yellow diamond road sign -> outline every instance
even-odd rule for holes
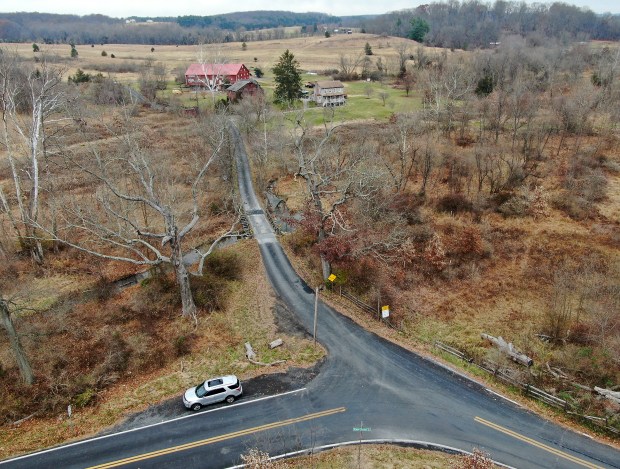
[[[334,282],[337,277],[333,274],[331,274],[328,278],[328,279],[330,282]]]

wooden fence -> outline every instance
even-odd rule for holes
[[[340,289],[340,295],[344,297],[350,301],[359,308],[364,311],[374,315],[378,315],[377,309],[365,303],[360,299],[341,288]]]
[[[567,401],[529,384],[522,383],[507,371],[496,366],[487,360],[483,360],[478,363],[461,351],[439,341],[435,341],[434,346],[439,349],[469,363],[493,375],[500,380],[516,387],[522,391],[524,395],[535,399],[562,410],[568,414],[593,423],[612,434],[620,435],[620,430],[614,427],[609,426],[609,422],[607,418],[598,417],[580,414],[569,410],[571,404]]]

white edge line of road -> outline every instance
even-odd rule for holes
[[[317,452],[320,452],[344,446],[351,446],[361,444],[392,444],[416,447],[450,453],[455,453],[465,455],[470,455],[473,453],[453,447],[419,440],[395,439],[376,439],[372,440],[364,440],[361,442],[357,440],[348,441],[340,443],[332,444],[291,452],[276,456],[270,457],[271,461],[305,455],[311,455]],[[516,468],[494,461],[494,464],[507,469],[516,469]],[[230,467],[227,469],[239,469],[247,467],[243,464]]]
[[[481,386],[488,392],[519,407],[520,408],[525,409],[525,407],[521,404],[497,392],[485,387],[478,381],[472,377],[467,375],[459,370],[451,367],[439,361],[427,356],[419,355],[421,357],[458,376],[473,383],[477,384]]]
[[[488,388],[485,388],[487,392],[488,392],[494,395],[511,403],[521,408],[525,408],[521,404],[507,397]]]
[[[307,389],[303,388],[279,394],[259,398],[247,401],[238,402],[237,404],[229,405],[206,411],[198,412],[164,421],[109,434],[78,441],[76,442],[58,446],[44,450],[31,453],[13,458],[0,461],[0,465],[11,462],[27,458],[44,454],[62,449],[87,443],[120,435],[145,429],[170,423],[181,420],[200,416],[206,414],[233,408],[283,396],[290,394],[297,393]]]

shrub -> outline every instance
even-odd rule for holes
[[[463,194],[449,194],[439,199],[437,203],[437,209],[442,212],[450,213],[469,212],[473,211],[473,205]]]
[[[295,255],[302,255],[316,243],[316,237],[311,233],[305,230],[297,230],[286,237],[287,243],[292,250]]]
[[[401,192],[395,196],[390,203],[389,210],[401,215],[407,221],[408,225],[418,225],[424,223],[424,219],[420,211],[420,209],[424,203],[424,197],[422,196],[410,194],[410,193]]]
[[[104,49],[101,53],[101,56],[106,57],[108,55],[106,51]]]
[[[236,280],[240,280],[242,275],[242,266],[239,256],[234,252],[226,250],[217,250],[205,259],[205,270],[211,274],[225,280],[233,281]]]
[[[575,220],[583,220],[595,215],[595,211],[593,205],[584,198],[576,196],[568,191],[563,191],[552,199],[551,202],[552,206],[557,209],[562,211],[571,218]]]
[[[141,289],[138,291],[133,300],[133,307],[136,312],[147,318],[158,317],[171,312],[176,309],[181,305],[181,300],[177,285],[173,279],[161,271],[154,273],[152,277],[148,278],[141,282]]]
[[[358,73],[357,72],[347,73],[342,72],[338,71],[338,72],[333,74],[332,76],[333,80],[346,81],[356,81],[360,79],[360,77]]]
[[[76,407],[81,408],[85,407],[94,403],[97,395],[96,391],[92,388],[88,388],[77,395],[76,395],[73,401]]]
[[[80,69],[78,68],[76,72],[73,76],[68,76],[68,81],[76,84],[85,83],[91,81],[92,77],[90,74],[84,72]]]
[[[524,216],[528,213],[530,205],[530,201],[525,197],[521,195],[515,195],[511,197],[497,208],[497,211],[506,217],[520,217]]]
[[[472,454],[464,456],[459,457],[456,463],[453,467],[456,469],[493,469],[495,465],[489,455],[483,451],[475,447]]]
[[[94,294],[97,301],[101,303],[105,302],[111,297],[115,290],[114,285],[101,276],[97,281],[93,287]]]
[[[173,344],[174,350],[177,357],[181,357],[187,355],[191,352],[191,348],[192,344],[196,337],[194,334],[183,334],[178,336],[174,339]]]
[[[190,281],[195,303],[197,307],[204,308],[210,311],[223,310],[228,294],[228,284],[226,280],[210,272],[202,276],[191,276]]]

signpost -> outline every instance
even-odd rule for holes
[[[370,432],[372,428],[368,427],[364,427],[363,425],[363,421],[361,421],[359,427],[353,427],[353,431],[355,432],[359,432],[358,456],[358,468],[361,467],[361,453],[362,433],[365,432]]]
[[[318,286],[315,290],[315,294],[314,315],[313,336],[314,342],[314,348],[316,348],[317,323],[318,315],[318,304],[319,292],[324,286]],[[333,274],[331,274],[327,279],[333,284],[337,277]]]

